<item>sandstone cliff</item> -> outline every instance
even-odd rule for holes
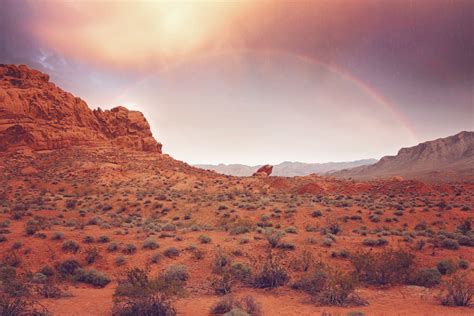
[[[123,107],[117,107],[110,110],[91,110],[84,101],[61,89],[49,81],[49,76],[25,66],[7,65],[0,64],[0,152],[22,147],[29,147],[35,150],[56,149],[77,145],[97,146],[109,144],[140,151],[161,152],[161,145],[153,137],[148,123],[142,113],[135,111],[130,111]]]

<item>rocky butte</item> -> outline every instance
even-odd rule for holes
[[[253,175],[254,176],[262,176],[267,177],[265,176],[270,176],[273,170],[273,166],[268,164],[259,168]]]
[[[53,83],[49,82],[49,75],[22,66],[0,64],[0,151],[13,150],[28,147],[34,150],[43,150],[64,148],[76,145],[96,146],[113,145],[132,150],[161,153],[162,145],[153,138],[149,124],[141,112],[129,110],[121,106],[108,110],[91,110],[83,100],[59,88]]]

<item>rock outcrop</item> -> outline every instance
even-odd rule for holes
[[[268,176],[272,173],[273,167],[272,165],[268,165],[268,164],[259,168],[253,175],[254,176]]]
[[[36,150],[57,149],[77,145],[98,146],[106,144],[111,144],[129,149],[161,153],[161,145],[153,137],[148,123],[142,113],[135,111],[130,111],[123,107],[117,107],[110,110],[91,110],[84,101],[61,89],[49,81],[48,75],[24,66],[8,65],[0,64],[0,151],[24,147]]]

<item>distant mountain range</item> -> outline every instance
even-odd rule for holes
[[[413,147],[405,148],[400,149],[396,156],[386,156],[381,159],[375,164],[337,171],[329,174],[338,178],[352,178],[358,180],[367,180],[399,176],[406,179],[418,179],[432,181],[441,180],[463,180],[474,181],[474,132],[464,131],[452,136],[438,139],[421,143]]]
[[[348,162],[311,163],[293,162],[284,162],[273,166],[272,176],[305,176],[313,173],[322,174],[332,171],[338,171],[338,170],[373,164],[378,161],[375,159],[366,159]],[[208,165],[200,164],[194,166],[199,168],[213,170],[219,173],[228,175],[239,176],[250,176],[263,165],[251,166],[240,164],[228,164]]]

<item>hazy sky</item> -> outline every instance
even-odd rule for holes
[[[152,127],[153,134],[164,146],[164,152],[190,163],[235,163],[258,164],[288,161],[319,162],[377,158],[423,141],[454,134],[462,130],[474,130],[474,1],[402,0],[223,1],[142,1],[38,1],[0,0],[0,63],[22,63],[50,74],[54,83],[87,101],[90,107],[110,108],[119,105],[144,112]]]

